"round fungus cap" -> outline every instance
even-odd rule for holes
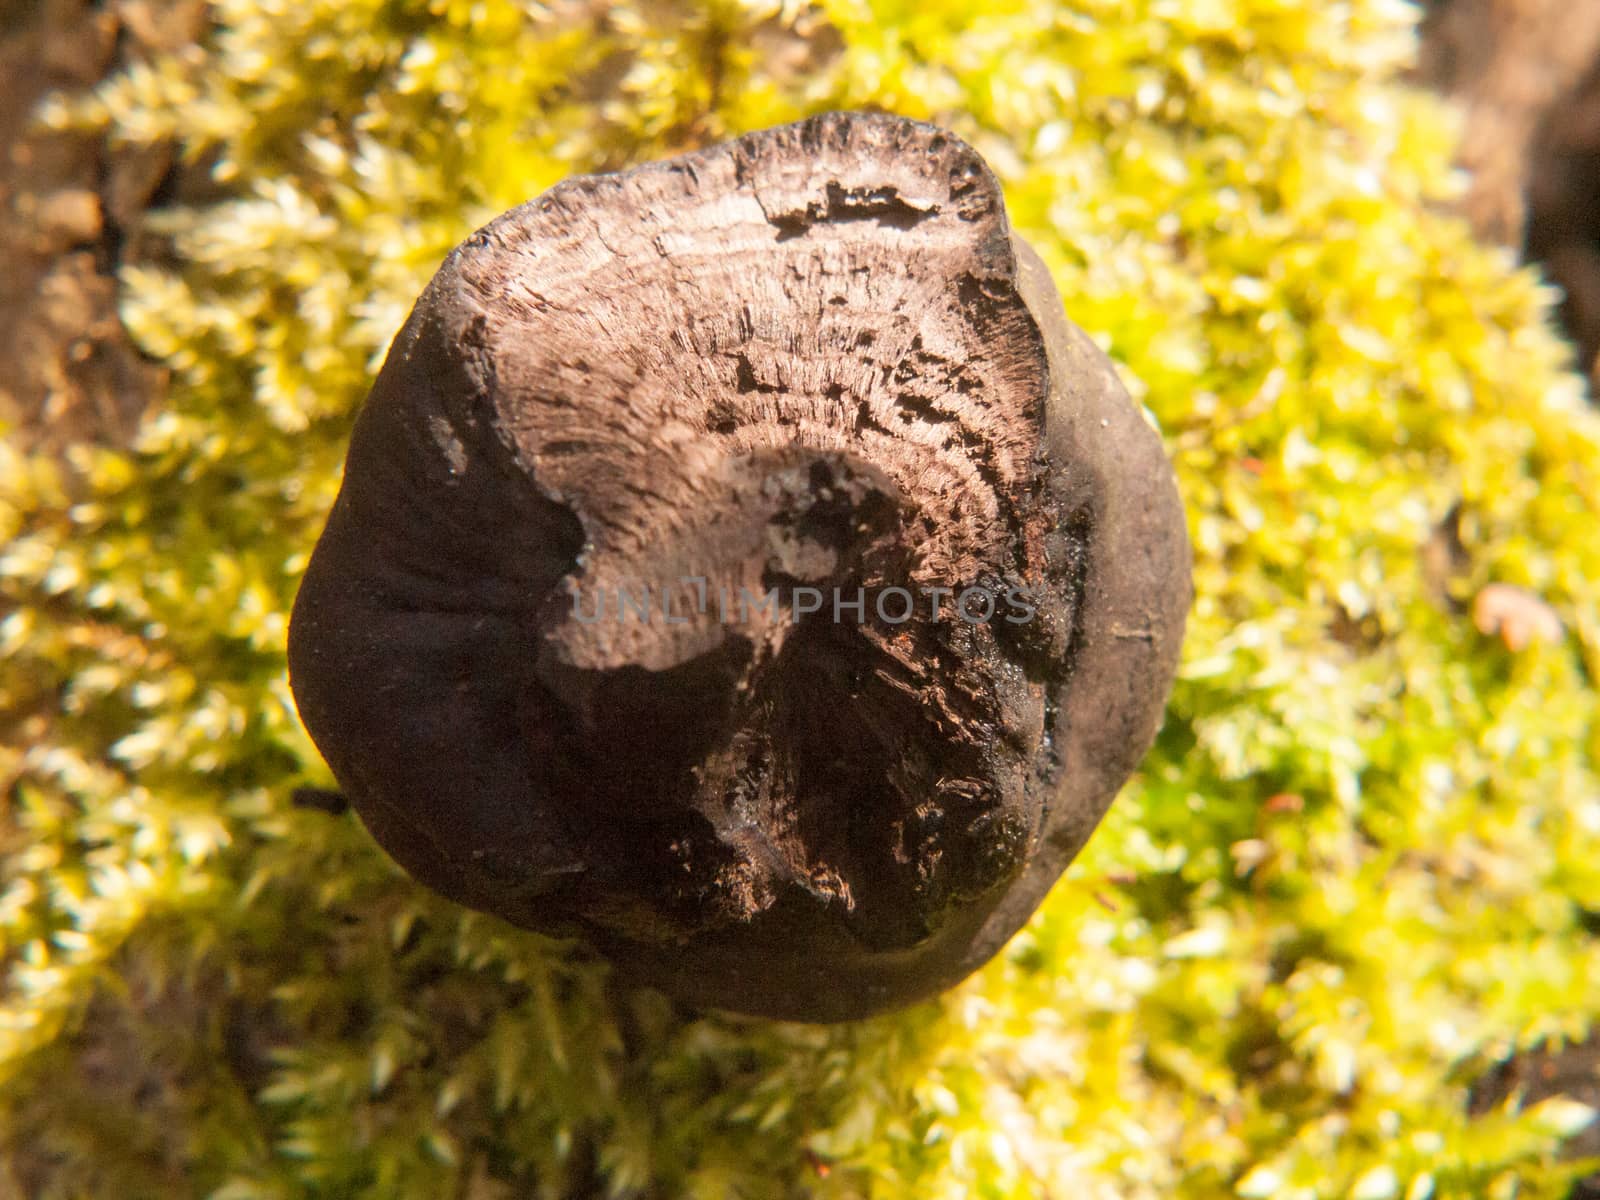
[[[1009,228],[997,180],[970,145],[931,125],[878,114],[835,112],[617,174],[573,178],[480,229],[447,257],[393,345],[351,436],[344,482],[296,599],[288,640],[292,686],[304,722],[370,833],[416,878],[449,898],[535,930],[582,937],[627,975],[697,1005],[806,1021],[855,1018],[935,994],[978,968],[1029,918],[1151,743],[1172,681],[1191,590],[1184,517],[1164,449],[1100,350],[1070,322],[1043,263]]]

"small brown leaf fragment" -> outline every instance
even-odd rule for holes
[[[1272,845],[1263,839],[1252,838],[1238,841],[1230,845],[1230,855],[1234,861],[1236,874],[1242,877],[1248,875],[1272,854]]]
[[[1510,651],[1519,652],[1535,642],[1555,643],[1563,637],[1563,624],[1554,609],[1530,590],[1512,585],[1493,583],[1482,588],[1474,598],[1472,611],[1475,627],[1486,636],[1499,636]]]
[[[1463,505],[1459,501],[1451,507],[1423,545],[1421,555],[1422,578],[1430,600],[1441,610],[1459,613],[1463,608],[1460,589],[1471,567],[1471,559],[1462,536]]]

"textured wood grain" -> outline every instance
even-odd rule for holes
[[[291,678],[304,720],[373,835],[417,877],[447,895],[535,929],[580,933],[634,976],[699,1004],[804,1019],[844,1019],[916,999],[958,981],[1003,945],[1076,852],[1153,737],[1174,667],[1190,592],[1183,516],[1159,440],[1131,405],[1103,354],[1066,320],[1045,268],[1010,232],[995,178],[968,145],[933,127],[879,114],[830,114],[617,175],[575,178],[489,224],[451,254],[397,338],[353,435],[344,485],[298,597],[290,633]],[[1031,599],[1031,620],[969,620],[952,602],[964,588]],[[644,593],[668,597],[675,620],[593,616],[593,604]],[[873,600],[898,587],[915,598],[910,620],[881,620]],[[796,613],[806,588],[826,596],[822,612]],[[766,608],[727,606],[740,592],[779,600]],[[949,587],[937,617],[927,596]]]

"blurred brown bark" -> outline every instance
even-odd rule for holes
[[[1426,23],[1421,73],[1426,80],[1462,102],[1467,118],[1460,162],[1473,174],[1463,211],[1482,237],[1522,250],[1567,293],[1561,314],[1585,364],[1600,354],[1600,0],[1435,0]]]
[[[36,121],[37,104],[53,93],[82,94],[129,60],[179,47],[197,37],[205,17],[202,0],[127,0],[99,5],[80,0],[14,1],[0,6],[5,31],[0,34],[0,427],[16,445],[52,450],[83,439],[120,443],[131,437],[144,407],[165,387],[166,370],[141,356],[118,320],[116,271],[122,263],[150,256],[156,243],[142,234],[142,214],[171,191],[178,174],[170,146],[110,146],[99,133],[48,130]]]

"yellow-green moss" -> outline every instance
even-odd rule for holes
[[[204,55],[129,72],[59,120],[104,121],[119,138],[181,137],[192,155],[214,153],[233,200],[169,216],[183,270],[126,272],[125,322],[177,380],[130,454],[84,449],[63,466],[0,449],[0,703],[14,788],[0,877],[0,1130],[15,1182],[49,1181],[43,1196],[436,1197],[1299,1197],[1560,1196],[1554,1145],[1586,1112],[1559,1105],[1466,1118],[1471,1074],[1516,1043],[1587,1030],[1600,1008],[1600,939],[1585,931],[1583,906],[1600,909],[1600,428],[1548,327],[1548,292],[1446,215],[1453,133],[1440,107],[1395,82],[1413,49],[1412,8],[1387,0],[1113,0],[539,5],[498,0],[219,0]],[[387,864],[352,820],[291,807],[292,786],[331,781],[292,714],[282,656],[286,610],[337,479],[350,417],[411,301],[445,252],[478,224],[572,173],[612,168],[828,108],[862,105],[939,121],[975,143],[1001,175],[1014,222],[1051,263],[1073,318],[1106,344],[1167,434],[1191,518],[1199,599],[1168,724],[1144,771],[1028,930],[990,968],[937,1004],[856,1026],[822,1029],[685,1017],[563,948],[433,900]],[[1437,595],[1422,549],[1456,504],[1466,557],[1448,588],[1459,602],[1490,580],[1532,588],[1565,620],[1565,640],[1513,654]]]

